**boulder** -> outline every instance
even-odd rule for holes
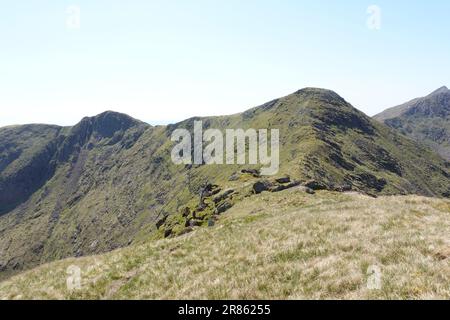
[[[234,193],[234,191],[233,189],[230,189],[226,190],[222,193],[218,195],[213,198],[213,202],[216,204],[226,199],[232,194]]]
[[[291,181],[290,177],[286,176],[286,177],[277,178],[275,181],[278,183],[283,184],[290,183]]]
[[[164,224],[166,221],[168,217],[168,215],[165,216],[156,222],[156,225],[157,229],[160,229],[163,224],[164,226]]]
[[[322,190],[326,189],[326,188],[325,184],[322,183],[315,180],[309,180],[303,184],[304,186],[314,190]]]
[[[219,214],[223,213],[228,210],[233,206],[229,201],[225,201],[222,203],[216,208],[215,213],[215,214]]]
[[[216,194],[220,192],[221,190],[219,186],[208,183],[202,188],[201,193],[201,197],[209,197]]]
[[[273,192],[277,192],[292,188],[300,185],[300,182],[295,181],[287,184],[281,184],[277,186],[271,188],[270,191]]]
[[[170,236],[171,236],[172,232],[172,229],[166,229],[164,233],[164,237],[167,238]]]
[[[272,185],[269,181],[265,180],[263,180],[256,182],[253,186],[253,191],[257,194],[259,194],[263,192],[264,191],[270,191]]]

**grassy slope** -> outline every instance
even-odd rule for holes
[[[0,284],[0,298],[9,299],[34,298],[53,299],[94,298],[149,299],[194,298],[207,299],[356,298],[392,298],[396,299],[435,298],[450,298],[450,238],[450,201],[414,196],[397,196],[373,198],[357,194],[343,194],[324,191],[313,195],[306,194],[297,187],[278,193],[265,193],[248,198],[230,209],[213,228],[199,227],[192,233],[177,238],[154,241],[117,250],[103,255],[59,261],[39,267]],[[69,292],[66,286],[66,269],[72,265],[80,266],[82,274],[81,290]],[[382,289],[378,290],[367,290],[367,268],[372,265],[380,266],[382,274]]]

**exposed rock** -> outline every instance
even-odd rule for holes
[[[241,170],[241,173],[245,174],[249,174],[253,176],[254,177],[260,177],[260,171],[255,169],[245,169]]]
[[[266,180],[256,182],[253,186],[253,189],[256,194],[259,194],[263,192],[264,191],[270,191],[272,185],[273,184]]]
[[[443,87],[424,97],[414,99],[399,106],[388,109],[373,117],[378,121],[382,122],[415,140],[422,142],[432,148],[444,158],[450,161],[450,89]]]
[[[223,213],[229,209],[233,206],[229,201],[225,201],[217,207],[215,211],[216,214],[220,214]]]
[[[300,182],[296,181],[286,184],[283,184],[275,186],[270,189],[271,192],[278,192],[295,187],[300,185]]]
[[[191,212],[189,207],[186,207],[182,209],[182,216],[185,217],[189,216]],[[167,218],[166,216],[165,218]]]
[[[347,192],[352,190],[352,185],[350,184],[344,184],[342,185],[338,185],[333,187],[333,191],[342,192]]]
[[[189,224],[190,227],[195,227],[200,226],[202,225],[202,221],[198,220],[189,220],[188,224]]]
[[[213,200],[214,203],[217,204],[224,200],[234,193],[234,191],[233,189],[229,189],[227,190],[226,190],[222,193],[214,197]]]
[[[202,198],[201,201],[200,201],[198,206],[197,207],[197,211],[201,211],[205,210],[207,206],[205,202],[204,202]]]
[[[164,233],[164,237],[167,238],[172,234],[172,229],[166,229]]]
[[[209,183],[200,189],[200,199],[198,209],[199,211],[203,211],[207,206],[207,204],[205,202],[205,198],[210,197],[220,192],[221,189],[216,185],[214,185]]]
[[[164,226],[164,224],[166,221],[168,217],[168,215],[165,216],[156,222],[156,225],[157,229],[160,229],[163,224]]]
[[[289,176],[285,176],[287,177],[282,177],[275,180],[277,183],[284,184],[291,182],[291,180]]]
[[[314,190],[325,190],[326,188],[326,186],[322,183],[318,181],[314,180],[309,180],[303,184],[304,186]]]
[[[219,186],[208,183],[209,184],[206,184],[202,191],[203,198],[204,197],[209,197],[214,195],[220,192],[221,190],[221,188]]]
[[[376,190],[377,192],[381,192],[383,190],[387,183],[386,179],[382,178],[378,178],[372,174],[368,173],[359,173],[361,174],[354,175],[350,175],[350,179],[355,182],[357,182],[362,185],[361,189],[365,191],[366,191],[367,187]]]

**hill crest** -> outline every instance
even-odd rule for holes
[[[322,89],[306,88],[242,113],[228,116],[193,118],[173,125],[153,127],[118,113],[108,112],[84,120],[72,127],[41,127],[42,132],[34,133],[19,128],[0,130],[0,146],[4,146],[0,159],[0,190],[10,190],[0,194],[0,269],[6,274],[65,257],[80,256],[105,252],[153,237],[175,236],[189,231],[190,225],[207,224],[218,212],[222,213],[253,192],[264,190],[274,192],[302,184],[313,188],[343,191],[351,190],[372,195],[397,194],[417,194],[431,196],[449,196],[449,164],[426,148],[373,120],[353,107],[334,92]],[[202,120],[205,127],[223,130],[230,128],[280,129],[280,174],[268,180],[259,175],[259,165],[174,165],[170,156],[174,143],[170,140],[173,129],[192,126],[193,119]]]

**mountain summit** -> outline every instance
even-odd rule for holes
[[[449,89],[445,86],[443,86],[441,87],[430,94],[429,96],[435,95],[443,93],[448,93]]]
[[[171,237],[188,232],[195,226],[206,224],[218,214],[223,213],[243,199],[264,191],[275,192],[301,184],[313,189],[325,189],[342,192],[351,190],[372,195],[411,194],[446,197],[450,195],[449,182],[450,176],[448,163],[430,150],[360,112],[333,91],[313,88],[307,88],[238,114],[218,117],[194,118],[172,125],[153,127],[122,114],[107,112],[92,118],[85,118],[73,127],[36,125],[0,128],[0,221],[0,277],[46,262],[72,256],[81,256],[105,252],[150,238]],[[260,177],[258,165],[175,165],[171,160],[172,141],[171,134],[176,128],[192,128],[194,120],[202,120],[204,127],[220,129],[256,128],[280,129],[280,169],[278,177]]]
[[[131,127],[143,125],[144,123],[133,118],[125,114],[120,113],[112,111],[107,111],[93,117],[86,117],[80,122],[78,126],[82,126],[86,125],[91,127],[92,131],[97,133],[103,137],[112,137],[116,133],[125,131],[131,128]]]
[[[430,146],[445,158],[450,160],[450,90],[445,86],[440,88],[423,98],[417,98],[402,105],[388,109],[373,118],[382,122],[408,136],[414,139]]]

